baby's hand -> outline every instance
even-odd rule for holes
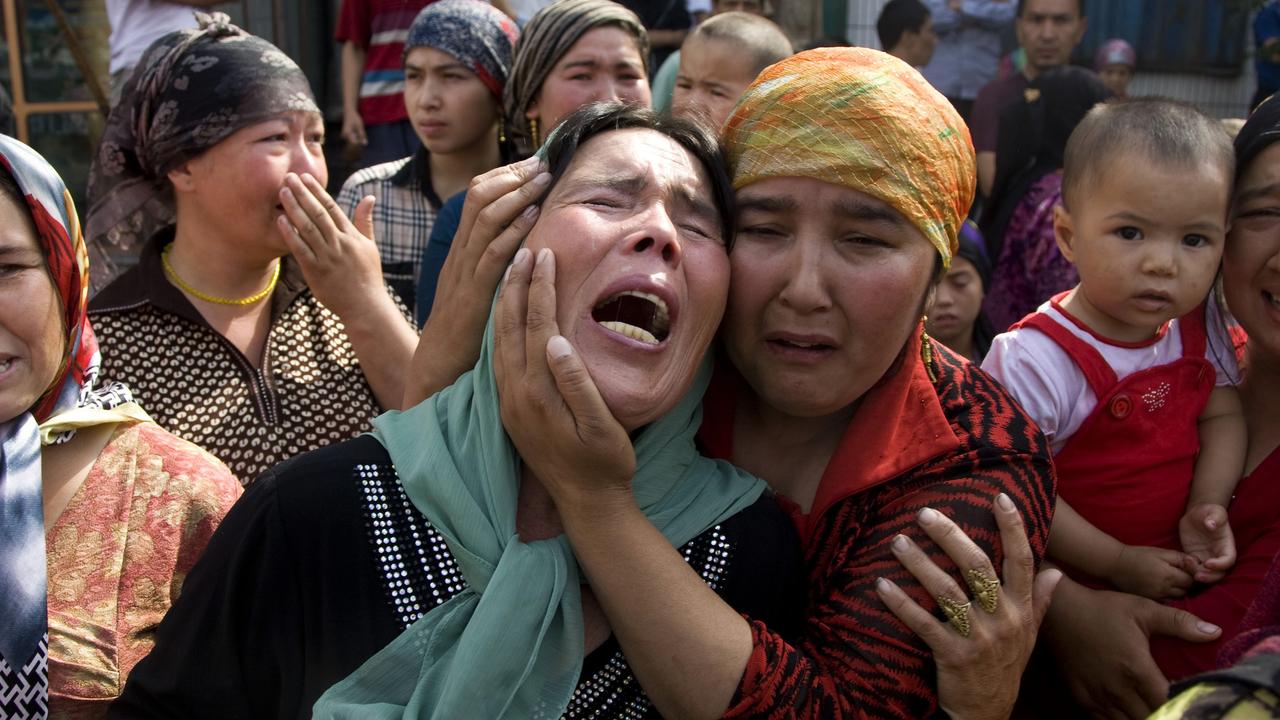
[[[1195,559],[1197,566],[1193,577],[1197,582],[1210,583],[1221,580],[1236,561],[1236,552],[1233,535],[1229,527],[1227,510],[1221,505],[1210,503],[1200,503],[1190,507],[1179,522],[1180,541],[1183,551]]]
[[[1125,545],[1115,563],[1112,571],[1107,578],[1117,589],[1156,600],[1172,599],[1184,596],[1193,583],[1191,571],[1195,564],[1194,559],[1181,552],[1154,547]]]

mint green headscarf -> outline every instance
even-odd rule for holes
[[[374,436],[387,448],[407,495],[446,540],[469,587],[426,614],[349,676],[328,690],[312,709],[316,718],[558,718],[566,708],[581,673],[584,644],[578,567],[565,537],[521,543],[515,529],[519,467],[517,455],[502,426],[492,362],[493,324],[491,315],[478,365],[453,385],[406,412],[389,412],[374,420]],[[691,389],[675,408],[641,431],[635,445],[637,468],[632,490],[639,507],[676,548],[753,503],[763,491],[763,482],[724,462],[701,457],[694,447],[694,435],[701,421],[701,400],[711,375],[710,358],[703,361]]]

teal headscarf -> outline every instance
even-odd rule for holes
[[[578,568],[565,537],[521,543],[515,529],[519,467],[517,455],[502,426],[492,361],[494,324],[491,316],[478,364],[453,385],[406,412],[388,412],[374,421],[374,436],[387,448],[408,497],[446,539],[469,588],[427,613],[348,677],[327,691],[312,708],[316,718],[556,718],[564,712],[581,673],[584,644]],[[632,488],[638,506],[676,548],[753,503],[763,491],[763,482],[722,461],[701,457],[693,441],[701,419],[701,400],[712,373],[709,357],[701,365],[691,389],[675,408],[641,431],[635,443],[637,469]]]

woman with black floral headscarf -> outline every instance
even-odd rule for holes
[[[293,61],[269,43],[230,24],[225,15],[201,16],[201,28],[168,34],[152,45],[108,123],[90,178],[89,234],[98,245],[146,242],[138,265],[96,295],[90,309],[107,352],[109,373],[141,389],[142,398],[161,425],[215,453],[246,483],[278,461],[361,432],[382,408],[400,405],[402,374],[417,339],[384,286],[369,221],[374,200],[366,198],[355,213],[359,231],[324,191],[323,121],[304,75]]]

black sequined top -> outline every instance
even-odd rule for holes
[[[330,686],[345,677],[424,614],[466,587],[444,540],[407,498],[384,448],[373,437],[365,436],[284,462],[252,484],[225,519],[159,629],[154,651],[137,665],[109,717],[260,718],[308,718],[314,701]],[[770,497],[766,497],[682,547],[683,556],[711,587],[742,613],[782,629],[795,623],[803,573],[794,529]],[[657,718],[615,641],[611,639],[585,658],[582,674],[565,718]]]

